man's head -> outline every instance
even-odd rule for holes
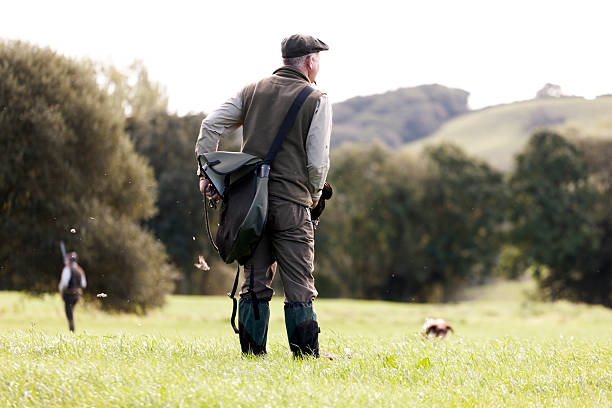
[[[284,64],[297,67],[308,77],[311,82],[315,82],[316,77],[319,70],[319,52],[330,49],[324,42],[311,36],[295,34],[284,39],[281,44],[281,50]]]

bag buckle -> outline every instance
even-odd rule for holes
[[[259,174],[258,174],[260,178],[267,178],[269,175],[270,169],[270,165],[268,164],[262,164],[259,168]]]

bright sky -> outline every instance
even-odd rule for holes
[[[269,74],[281,64],[280,41],[292,33],[306,33],[318,37],[330,46],[330,51],[321,53],[321,68],[317,81],[320,89],[327,92],[332,101],[337,102],[359,95],[367,95],[400,88],[432,83],[461,88],[471,93],[469,103],[472,108],[529,99],[547,82],[560,84],[564,93],[589,97],[612,93],[612,74],[611,29],[612,2],[589,0],[574,1],[522,0],[431,0],[427,1],[395,0],[360,1],[308,0],[302,2],[218,0],[211,1],[55,0],[0,0],[0,38],[24,40],[51,48],[65,55],[90,58],[124,68],[137,58],[143,60],[151,78],[166,87],[171,110],[180,113],[210,111],[246,84]]]

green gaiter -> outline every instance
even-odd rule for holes
[[[266,354],[266,344],[267,340],[269,316],[270,316],[269,303],[266,301],[258,301],[255,305],[250,301],[242,298],[239,303],[238,315],[239,325],[239,335],[242,352],[246,354],[261,355]],[[255,307],[257,307],[259,319],[256,319],[255,311]]]
[[[285,315],[285,321],[290,348],[295,357],[303,357],[309,355],[319,357],[319,352],[318,335],[320,331],[317,321],[317,317],[311,302],[307,303],[288,303],[284,305]]]

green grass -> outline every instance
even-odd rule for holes
[[[446,305],[430,305],[319,299],[315,304],[322,328],[321,347],[336,357],[332,360],[293,360],[286,343],[280,298],[271,303],[271,330],[266,358],[241,358],[237,339],[227,322],[232,304],[227,298],[172,296],[164,308],[143,316],[105,314],[88,304],[78,304],[76,312],[77,335],[68,334],[59,296],[32,298],[16,293],[0,292],[0,406],[256,406],[398,406],[510,406],[612,406],[612,311],[599,307],[565,303],[535,303],[526,300],[521,291],[504,285],[468,294],[476,300]],[[418,332],[426,317],[444,317],[457,331],[445,340],[424,340]],[[510,297],[485,300],[493,293],[499,293],[505,287]]]
[[[600,97],[593,100],[579,98],[542,99],[519,102],[487,108],[462,115],[447,122],[435,133],[414,143],[408,144],[405,149],[414,153],[420,152],[424,146],[446,142],[452,142],[470,154],[487,161],[494,166],[502,170],[508,170],[513,166],[515,154],[522,151],[532,133],[539,127],[545,127],[562,129],[573,128],[581,129],[591,136],[611,138],[612,97]]]

